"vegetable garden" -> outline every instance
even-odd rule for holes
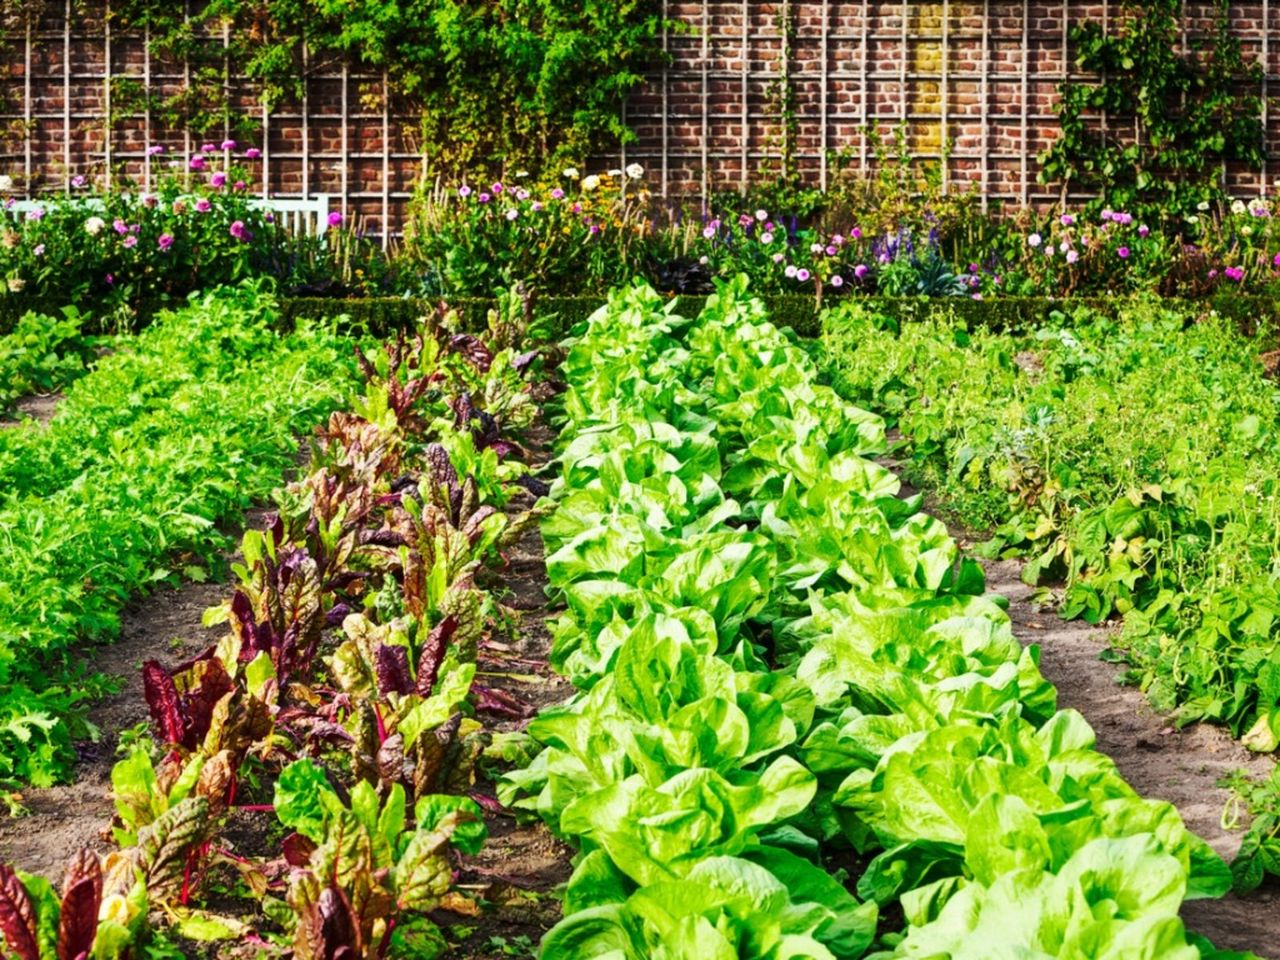
[[[180,94],[146,102],[145,160],[0,179],[0,496],[0,960],[497,960],[1280,960],[1280,235],[1273,196],[1233,194],[1226,164],[1265,161],[1255,149],[1202,136],[1228,114],[1240,140],[1263,136],[1267,115],[1224,3],[1203,56],[1143,41],[1142,16],[1167,40],[1179,34],[1180,7],[1122,1],[1116,21],[1071,29],[1092,86],[1063,76],[1061,136],[1040,160],[1062,192],[1057,204],[997,210],[923,155],[909,124],[864,131],[862,166],[833,149],[817,190],[795,165],[796,91],[781,77],[782,164],[757,183],[687,201],[627,153],[626,97],[669,59],[667,5],[453,4],[236,3],[175,15],[146,2],[109,7],[105,33],[143,30],[157,52],[197,68]],[[398,236],[372,234],[351,209],[321,206],[312,223],[272,192],[286,161],[264,118],[335,63],[372,99],[356,57],[419,114],[423,168]],[[232,56],[262,89],[263,128],[230,123]],[[1133,120],[1137,144],[1096,138],[1092,111]],[[1136,177],[1103,172],[1124,157],[1147,157]],[[143,101],[126,85],[113,92],[121,116]],[[222,29],[221,69],[199,38]],[[0,1],[0,44],[20,14]]]

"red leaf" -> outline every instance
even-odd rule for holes
[[[57,951],[59,960],[78,960],[89,955],[94,945],[102,896],[103,882],[100,861],[92,850],[84,847],[71,864],[64,879]]]
[[[290,866],[302,868],[308,866],[312,854],[316,849],[316,844],[308,838],[298,833],[293,833],[285,837],[282,845],[284,859]]]
[[[456,631],[459,623],[456,615],[448,615],[430,632],[424,643],[417,670],[417,693],[425,698],[430,696],[438,678],[438,674],[447,649],[448,642]]]
[[[28,893],[12,868],[6,865],[0,865],[0,932],[3,936],[9,951],[17,956],[18,960],[40,960],[37,936],[37,920],[35,908]]]
[[[168,672],[157,660],[147,660],[143,666],[143,681],[145,697],[152,717],[158,727],[165,742],[174,744],[183,743],[185,730],[179,696],[173,679]]]
[[[405,647],[397,644],[379,644],[375,654],[377,681],[379,695],[384,697],[391,692],[403,695],[410,693],[413,689],[409,666],[408,652]]]

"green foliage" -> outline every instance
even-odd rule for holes
[[[146,24],[157,52],[191,60],[196,65],[192,84],[152,107],[171,125],[211,132],[236,115],[224,94],[223,45],[208,43],[208,32],[227,33],[232,70],[260,83],[264,102],[274,105],[300,96],[307,74],[321,64],[345,60],[388,75],[390,95],[407,102],[420,114],[420,127],[413,131],[438,169],[461,173],[496,163],[509,171],[570,159],[583,160],[594,151],[631,136],[620,120],[622,102],[661,55],[659,4],[647,1],[567,3],[562,0],[508,0],[479,4],[450,0],[408,0],[395,4],[373,0],[209,0],[187,23],[182,8],[155,0],[123,0],[111,6],[118,27],[139,29]],[[363,93],[367,103],[380,104],[388,94],[377,86]]]
[[[1098,203],[1151,210],[1157,215],[1174,217],[1191,212],[1197,203],[1221,197],[1220,169],[1223,162],[1235,159],[1257,167],[1263,159],[1262,100],[1255,92],[1264,68],[1243,58],[1241,44],[1230,28],[1230,3],[1216,0],[1212,39],[1183,52],[1184,6],[1179,0],[1125,0],[1113,11],[1110,31],[1091,19],[1071,28],[1079,67],[1099,79],[1063,83],[1057,108],[1062,132],[1042,158],[1041,181],[1099,193]],[[1096,120],[1105,113],[1110,128],[1101,130]]]
[[[827,366],[843,394],[892,416],[903,432],[908,475],[935,488],[964,522],[993,530],[989,552],[1025,556],[1027,582],[1063,582],[1060,613],[1094,622],[1124,616],[1121,643],[1133,662],[1134,674],[1159,708],[1177,709],[1182,722],[1205,719],[1226,723],[1254,749],[1275,750],[1280,684],[1272,653],[1280,620],[1280,545],[1277,541],[1275,425],[1280,414],[1280,390],[1263,375],[1256,344],[1242,337],[1233,324],[1211,315],[1188,327],[1188,316],[1169,304],[1125,305],[1113,320],[1083,309],[1023,335],[974,329],[942,315],[896,329],[857,306],[831,312],[824,320]]]
[[[28,312],[19,319],[13,331],[0,337],[0,414],[16,400],[28,394],[51,392],[62,388],[86,372],[86,366],[93,359],[95,341],[82,333],[83,318],[75,307],[66,307],[61,318]]]
[[[86,640],[111,639],[119,630],[119,609],[133,595],[186,575],[205,576],[228,543],[216,524],[240,513],[278,484],[295,451],[298,430],[323,416],[341,395],[352,368],[342,341],[309,327],[281,339],[269,329],[275,307],[259,289],[231,288],[164,317],[135,341],[119,340],[116,352],[71,386],[48,427],[29,422],[0,432],[0,521],[8,532],[0,546],[0,564],[7,573],[0,588],[0,735],[3,745],[0,780],[46,783],[68,774],[72,737],[92,734],[80,719],[82,702],[98,685],[75,680],[80,669],[71,651]]]

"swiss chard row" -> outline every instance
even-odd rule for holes
[[[475,681],[488,638],[510,621],[499,600],[476,579],[544,511],[527,490],[516,435],[536,413],[525,378],[536,356],[514,351],[519,331],[496,319],[488,338],[447,334],[442,326],[395,343],[374,359],[357,354],[367,385],[349,412],[334,413],[317,433],[308,474],[278,493],[278,514],[264,530],[246,532],[229,600],[206,613],[206,623],[227,625],[221,641],[171,670],[152,660],[142,673],[156,741],[134,743],[112,772],[117,850],[102,858],[81,852],[70,867],[61,897],[42,879],[0,869],[0,932],[18,960],[143,958],[179,937],[195,940],[241,939],[259,956],[288,955],[296,960],[430,958],[446,945],[427,912],[442,906],[476,909],[454,886],[456,851],[475,853],[486,837],[481,808],[471,796],[475,765],[488,739],[479,715],[523,716],[524,705]],[[226,837],[231,819],[272,809],[287,833],[277,850],[245,852]],[[257,914],[211,908],[229,890],[262,909]]]
[[[553,661],[580,689],[571,702],[542,712],[528,731],[544,748],[529,767],[507,777],[501,797],[538,814],[581,849],[565,897],[565,918],[543,941],[542,958],[923,957],[1230,957],[1185,932],[1177,913],[1184,898],[1222,896],[1232,881],[1225,863],[1185,827],[1171,804],[1140,798],[1094,745],[1093,731],[1078,713],[1056,710],[1056,692],[1037,670],[1037,650],[1021,648],[999,600],[983,596],[983,575],[915,498],[899,499],[897,479],[870,458],[885,448],[882,421],[821,387],[809,357],[768,321],[739,283],[722,286],[695,323],[673,315],[650,289],[620,290],[569,346],[557,512],[543,524],[549,578],[568,608],[554,630]]]

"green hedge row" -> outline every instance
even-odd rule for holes
[[[1105,315],[1115,315],[1127,298],[1082,297],[1065,301],[1042,298],[1004,298],[979,301],[965,298],[892,298],[870,297],[859,301],[902,322],[918,321],[944,310],[973,326],[986,326],[1003,330],[1031,329],[1047,321],[1052,313],[1068,307],[1087,307]],[[433,301],[398,298],[343,300],[316,298],[293,298],[282,303],[283,320],[291,324],[302,318],[320,319],[346,315],[353,326],[379,334],[403,328],[436,307]],[[1165,300],[1172,306],[1181,306],[1190,318],[1212,309],[1236,322],[1249,334],[1280,329],[1280,299],[1225,294],[1204,300]],[[802,337],[817,337],[822,333],[818,310],[813,297],[790,295],[763,296],[775,324],[792,327]],[[536,303],[539,314],[550,319],[553,330],[566,331],[583,321],[603,303],[603,296],[579,296],[571,297],[540,297]],[[462,314],[464,325],[471,328],[482,326],[495,301],[481,298],[456,298],[448,302]],[[677,312],[687,316],[695,314],[703,297],[681,296]]]
[[[870,307],[907,323],[945,310],[970,325],[1006,330],[1032,329],[1047,320],[1050,314],[1070,306],[1084,306],[1113,316],[1128,298],[1082,297],[1064,301],[1045,298],[996,298],[982,301],[963,298],[893,298],[871,297],[860,300]],[[325,319],[346,316],[353,328],[381,334],[404,328],[435,309],[436,301],[392,297],[344,300],[329,298],[287,298],[282,301],[282,322],[291,328],[300,318]],[[1245,333],[1280,330],[1280,299],[1224,293],[1205,300],[1164,301],[1172,305],[1181,305],[1190,318],[1211,308],[1238,322]],[[775,324],[791,327],[803,337],[817,337],[822,333],[817,306],[812,297],[796,295],[763,296]],[[563,333],[584,320],[604,302],[602,296],[541,296],[536,303],[539,314],[549,320],[552,330]],[[29,309],[56,315],[61,305],[37,303],[25,298],[0,298],[0,334],[11,328],[19,315]],[[466,328],[482,327],[495,301],[487,298],[452,298],[449,305],[461,312]],[[678,311],[687,316],[696,314],[702,296],[682,296]],[[141,304],[137,311],[141,327],[159,309],[173,304]]]

